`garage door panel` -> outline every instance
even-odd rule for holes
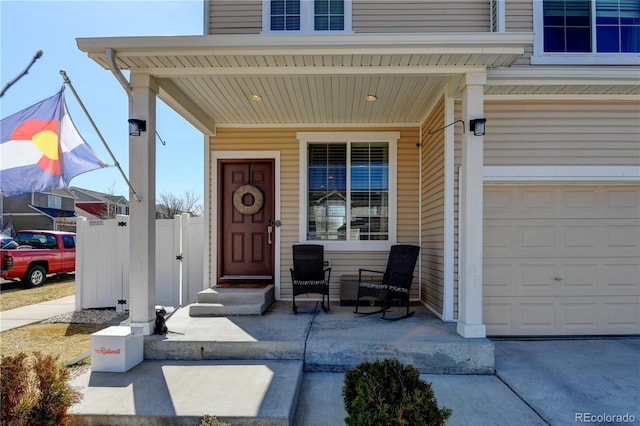
[[[603,264],[604,274],[604,281],[607,287],[607,291],[627,291],[633,294],[633,292],[640,293],[640,265],[634,262],[634,259],[618,259],[614,261],[609,260]]]
[[[589,297],[573,298],[556,298],[540,297],[527,299],[526,303],[516,298],[491,299],[486,301],[483,313],[485,323],[491,335],[498,336],[521,335],[555,335],[640,334],[640,322],[638,304],[614,297],[606,297],[595,299]]]
[[[511,264],[500,263],[496,264],[485,264],[483,268],[483,290],[485,295],[491,295],[500,296],[513,295],[514,292],[511,284],[513,281],[512,270],[513,266]]]
[[[637,325],[640,323],[640,311],[637,303],[629,302],[623,302],[615,301],[617,302],[605,303],[604,306],[604,312],[606,324],[608,324],[612,327],[628,327],[635,330],[635,334],[640,334],[640,326]]]
[[[531,220],[512,220],[486,220],[484,240],[485,258],[502,257],[516,258],[521,257],[564,257],[568,256],[605,257],[626,257],[637,256],[640,252],[640,223],[636,220],[602,219],[596,224],[591,220],[578,219],[570,220],[545,219]]]
[[[620,218],[637,219],[640,215],[640,189],[632,186],[609,187],[605,186],[561,187],[545,187],[539,186],[521,187],[491,187],[485,188],[484,202],[484,218],[498,218],[507,219],[516,217],[524,219],[534,219],[543,217],[557,219],[579,219]]]
[[[640,247],[640,222],[634,221],[626,221],[629,223],[620,223],[603,226],[604,231],[606,247],[611,250],[619,250],[629,249],[630,252],[634,252],[637,254]]]
[[[640,188],[636,186],[559,186],[540,187],[536,186],[485,187],[484,265],[483,270],[484,319],[488,335],[553,335],[640,334]]]
[[[533,259],[512,259],[511,264],[499,259],[486,259],[483,268],[483,291],[486,296],[578,296],[583,295],[598,296],[615,295],[631,297],[640,297],[640,266],[635,258],[618,258],[614,259],[600,258],[568,258],[555,260],[531,258]]]

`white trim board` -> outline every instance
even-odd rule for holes
[[[485,166],[483,175],[484,177],[484,182],[611,182],[640,183],[640,166]]]

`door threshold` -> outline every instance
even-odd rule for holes
[[[226,275],[219,278],[221,280],[245,280],[249,279],[262,280],[273,279],[273,276],[261,275]]]

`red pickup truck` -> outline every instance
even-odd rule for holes
[[[21,279],[24,283],[34,287],[43,284],[46,280],[48,274],[61,274],[75,271],[76,241],[75,233],[59,231],[33,230],[24,230],[17,233],[12,241],[0,251],[0,277],[7,279]]]

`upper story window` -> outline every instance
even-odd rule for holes
[[[534,22],[536,37],[532,63],[569,64],[636,64],[639,58],[640,46],[640,2],[636,0],[545,0],[541,2],[534,2]]]
[[[52,195],[48,195],[47,200],[47,207],[50,208],[61,209],[62,205],[62,199],[60,196]]]
[[[351,0],[263,0],[263,33],[272,33],[289,32],[304,33],[327,32],[351,32]]]
[[[387,249],[395,239],[396,219],[396,192],[392,190],[395,186],[397,132],[331,133],[302,132],[298,134],[301,145],[301,186],[300,200],[305,200],[300,219],[301,231],[300,240],[320,242],[331,249],[345,248],[366,250]]]

